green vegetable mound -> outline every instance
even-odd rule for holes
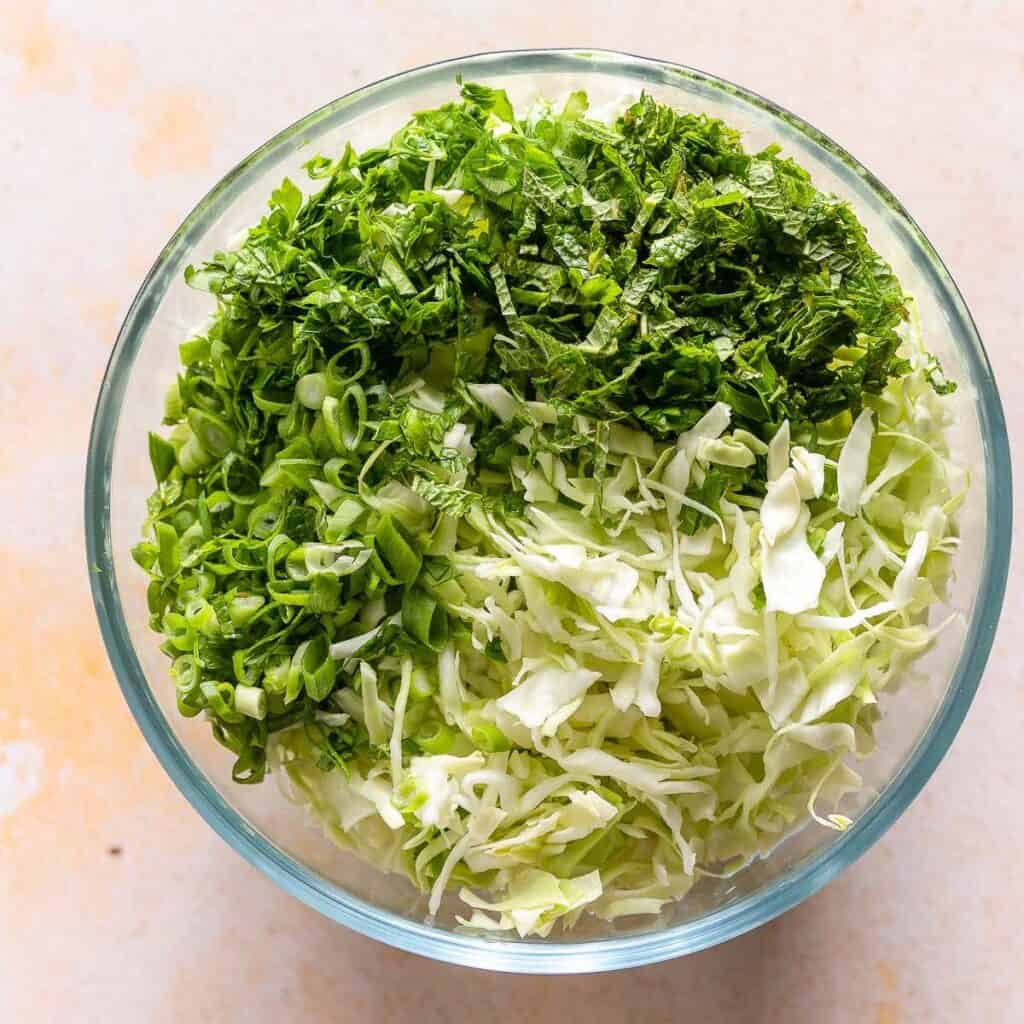
[[[816,814],[815,800],[836,800],[858,783],[845,758],[869,750],[878,694],[931,639],[927,609],[941,599],[956,541],[954,512],[966,485],[944,445],[949,383],[910,325],[912,305],[847,204],[817,190],[804,170],[773,147],[749,155],[730,126],[641,97],[611,123],[589,118],[586,94],[575,92],[559,108],[540,100],[518,119],[504,91],[465,83],[459,101],[417,114],[384,147],[308,161],[309,194],[285,178],[258,226],[185,278],[217,300],[206,330],[181,344],[181,370],[166,399],[165,435],[149,435],[156,486],[135,560],[148,572],[151,622],[172,662],[180,713],[206,716],[217,739],[235,754],[234,780],[258,784],[272,767],[296,798],[313,805],[333,837],[430,891],[432,912],[452,882],[463,881],[468,927],[542,935],[588,910],[607,918],[657,912],[705,871],[734,871],[810,816],[840,829],[848,819]]]

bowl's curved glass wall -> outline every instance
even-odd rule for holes
[[[650,61],[604,53],[527,52],[487,55],[425,68],[387,80],[328,106],[274,139],[225,179],[195,210],[161,256],[124,325],[101,396],[91,449],[86,513],[96,598],[104,633],[122,686],[153,747],[187,796],[233,844],[293,891],[326,912],[372,935],[436,956],[508,969],[583,970],[649,961],[710,944],[759,924],[817,888],[881,834],[923,784],[959,726],[987,655],[1002,594],[1009,537],[1009,470],[1001,412],[984,355],[962,300],[929,246],[884,188],[824,137],[755,96],[699,74]],[[452,935],[454,898],[449,898],[433,926],[424,926],[425,900],[404,880],[385,876],[334,847],[283,798],[273,781],[252,788],[230,782],[230,756],[214,742],[204,721],[179,718],[167,664],[146,624],[145,580],[130,559],[152,483],[145,438],[160,420],[164,391],[176,372],[178,344],[210,314],[211,299],[185,286],[181,273],[187,264],[201,262],[262,216],[268,195],[285,174],[301,185],[307,181],[301,167],[312,155],[381,143],[415,111],[454,98],[456,73],[506,89],[516,105],[585,88],[594,108],[614,109],[643,89],[676,107],[719,116],[744,132],[748,149],[774,142],[810,170],[818,186],[851,200],[875,247],[892,263],[908,291],[917,297],[927,342],[961,386],[954,448],[973,476],[962,520],[963,544],[950,604],[963,615],[920,663],[918,674],[885,702],[877,752],[859,766],[868,789],[843,809],[859,822],[845,834],[808,827],[730,881],[707,881],[661,917],[616,925],[585,921],[570,935],[555,934],[543,943],[491,942]]]

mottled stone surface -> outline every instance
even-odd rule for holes
[[[335,926],[286,895],[232,852],[194,813],[157,766],[120,697],[98,637],[84,573],[81,502],[85,444],[95,395],[117,326],[154,255],[192,204],[245,153],[301,114],[368,80],[441,57],[515,46],[610,46],[688,63],[742,83],[797,111],[849,148],[902,198],[946,259],[975,314],[1001,384],[1014,437],[1024,428],[1024,289],[1021,278],[1024,64],[1024,5],[1009,2],[649,3],[641,15],[620,2],[517,3],[308,0],[304,3],[7,0],[0,5],[0,252],[0,510],[0,1021],[165,1022],[415,1021],[420,1024],[458,1020],[560,1022],[585,1011],[588,1021],[877,1022],[1024,1020],[1020,910],[1024,903],[1024,817],[1020,812],[1020,752],[1024,727],[1024,594],[1014,577],[994,654],[974,708],[945,762],[907,814],[867,856],[806,904],[755,933],[692,958],[632,972],[585,978],[526,979],[467,972],[396,952]]]

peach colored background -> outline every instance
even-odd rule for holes
[[[0,1],[0,501],[0,1003],[1,1022],[209,1022],[375,1021],[529,1020],[543,1024],[585,1011],[590,1021],[897,1022],[1024,1020],[1024,870],[1020,751],[1024,732],[1024,593],[1013,582],[996,648],[978,700],[948,758],[911,810],[868,855],[818,896],[755,934],[686,960],[627,973],[575,979],[528,979],[473,973],[400,954],[335,926],[280,892],[218,839],[163,776],[123,704],[97,636],[85,575],[80,507],[85,443],[94,398],[118,323],[152,258],[186,211],[235,161],[296,117],[363,82],[432,59],[485,49],[537,45],[605,45],[694,64],[768,94],[834,135],[901,196],[948,261],[986,338],[1016,437],[1024,426],[1024,287],[1021,280],[1024,150],[1024,4],[1017,2],[648,2],[641,16],[610,0],[540,4],[445,0],[159,3],[135,0]]]

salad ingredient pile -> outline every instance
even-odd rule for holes
[[[956,543],[955,511],[968,482],[944,442],[951,384],[922,345],[910,301],[847,204],[816,189],[803,169],[773,148],[748,155],[734,129],[703,115],[677,112],[645,95],[610,122],[589,116],[585,93],[515,114],[504,91],[465,83],[459,101],[418,114],[383,147],[310,160],[308,194],[285,178],[260,225],[186,278],[217,298],[209,326],[181,345],[181,370],[167,397],[164,435],[149,435],[156,487],[136,559],[149,575],[148,608],[172,663],[180,713],[204,716],[235,757],[234,780],[257,784],[270,768],[340,844],[415,881],[436,913],[446,889],[460,892],[464,927],[541,935],[588,912],[606,919],[659,912],[705,873],[733,873],[811,817],[834,829],[850,823],[829,809],[860,783],[850,761],[871,751],[879,698],[935,636],[928,609],[942,600]]]

